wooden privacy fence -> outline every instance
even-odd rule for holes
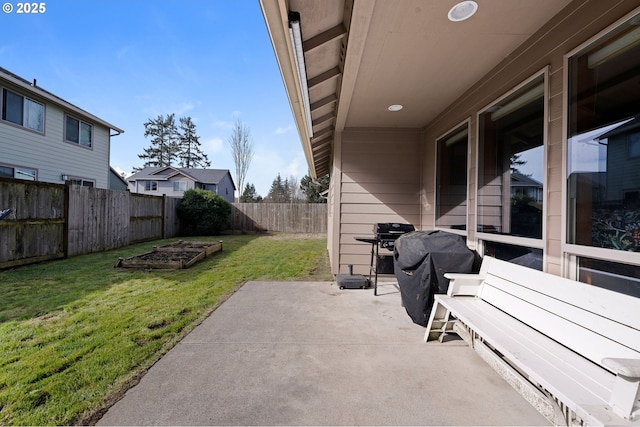
[[[176,215],[176,207],[180,200],[176,198],[140,195],[122,191],[6,179],[0,178],[0,210],[11,209],[12,213],[0,222],[0,268],[4,268],[87,253],[110,250],[137,242],[178,236],[179,226]]]
[[[297,233],[327,233],[327,204],[316,204],[268,203],[233,203],[231,225],[233,230],[258,231],[275,231]]]
[[[0,221],[0,269],[70,256],[110,250],[138,242],[179,236],[180,227],[176,209],[181,199],[163,196],[153,196],[134,194],[127,191],[112,190],[0,178],[0,210],[11,209],[12,213]],[[327,233],[327,204],[285,204],[263,203],[251,204],[239,203],[232,206],[231,229],[250,231],[275,231],[299,233]]]

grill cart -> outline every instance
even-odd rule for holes
[[[374,283],[374,295],[377,295],[377,288],[378,274],[394,274],[393,257],[393,252],[396,240],[404,234],[415,230],[414,226],[410,224],[396,223],[376,223],[373,227],[373,237],[355,237],[357,241],[371,244],[371,253],[369,277],[369,281]],[[380,248],[386,249],[387,252],[380,253]]]

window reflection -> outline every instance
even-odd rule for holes
[[[568,243],[618,250],[640,252],[640,94],[638,90],[640,66],[640,26],[628,24],[587,50],[572,57],[569,62],[570,91],[569,126],[567,158],[568,218]]]
[[[436,225],[439,227],[462,230],[466,230],[467,204],[467,171],[468,126],[465,125],[453,131],[437,142],[437,147],[436,210]]]
[[[542,239],[542,215],[544,199],[543,189],[544,183],[544,83],[542,75],[504,100],[488,109],[480,115],[478,197],[478,231]]]

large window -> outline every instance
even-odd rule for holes
[[[567,169],[567,242],[571,244],[622,251],[640,252],[640,79],[640,26],[631,24],[636,18],[569,58],[569,95]]]
[[[466,230],[467,206],[467,177],[468,171],[467,164],[468,152],[468,125],[464,124],[437,141],[437,165],[436,188],[436,226],[451,229]]]
[[[70,116],[66,116],[65,131],[65,139],[66,141],[75,143],[85,147],[92,147],[92,131],[93,129],[91,125],[80,120]]]
[[[477,232],[537,239],[542,239],[542,221],[543,217],[545,168],[544,161],[545,110],[544,89],[544,75],[540,75],[497,103],[484,110],[479,116],[478,175],[478,201]]]
[[[39,132],[44,132],[44,105],[35,101],[6,89],[2,89],[2,120]]]

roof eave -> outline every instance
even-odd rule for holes
[[[304,104],[302,100],[301,86],[295,62],[292,43],[288,30],[288,10],[285,0],[259,0],[265,23],[272,45],[294,118],[304,153],[312,178],[317,179],[316,166],[314,162],[311,141],[307,122],[305,118]]]
[[[83,116],[93,122],[99,124],[117,132],[117,135],[125,132],[124,130],[119,128],[76,106],[52,94],[45,90],[31,84],[10,74],[0,71],[2,78],[25,90],[33,93],[42,98],[67,110]]]

